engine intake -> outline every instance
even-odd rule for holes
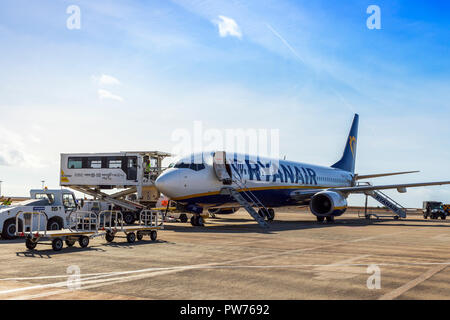
[[[317,216],[340,216],[346,211],[347,207],[347,201],[345,197],[338,192],[330,191],[323,191],[316,194],[311,198],[310,205],[310,209],[313,214]]]

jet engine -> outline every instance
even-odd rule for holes
[[[311,198],[310,205],[310,209],[313,214],[317,216],[340,216],[346,211],[347,207],[347,201],[345,197],[341,194],[337,192],[331,191],[323,191],[316,194]]]

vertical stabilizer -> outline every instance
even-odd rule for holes
[[[343,155],[341,159],[330,167],[336,168],[350,172],[354,173],[355,168],[355,164],[357,144],[358,127],[359,119],[359,115],[355,114],[349,135],[347,139]]]

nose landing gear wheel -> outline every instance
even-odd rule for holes
[[[87,236],[83,236],[81,237],[80,237],[79,241],[79,245],[83,248],[87,247],[89,243],[89,238]]]
[[[204,226],[204,222],[203,218],[199,215],[193,215],[191,218],[191,224],[194,226]]]
[[[52,247],[54,251],[60,251],[63,247],[63,241],[59,238],[57,238],[52,241]]]
[[[134,243],[136,239],[136,237],[135,233],[131,232],[133,233],[128,233],[127,235],[127,239],[128,243]]]

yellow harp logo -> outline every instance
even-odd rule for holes
[[[352,136],[350,136],[349,139],[349,143],[350,147],[353,157],[355,157],[355,152],[354,148],[356,145],[356,137]]]

